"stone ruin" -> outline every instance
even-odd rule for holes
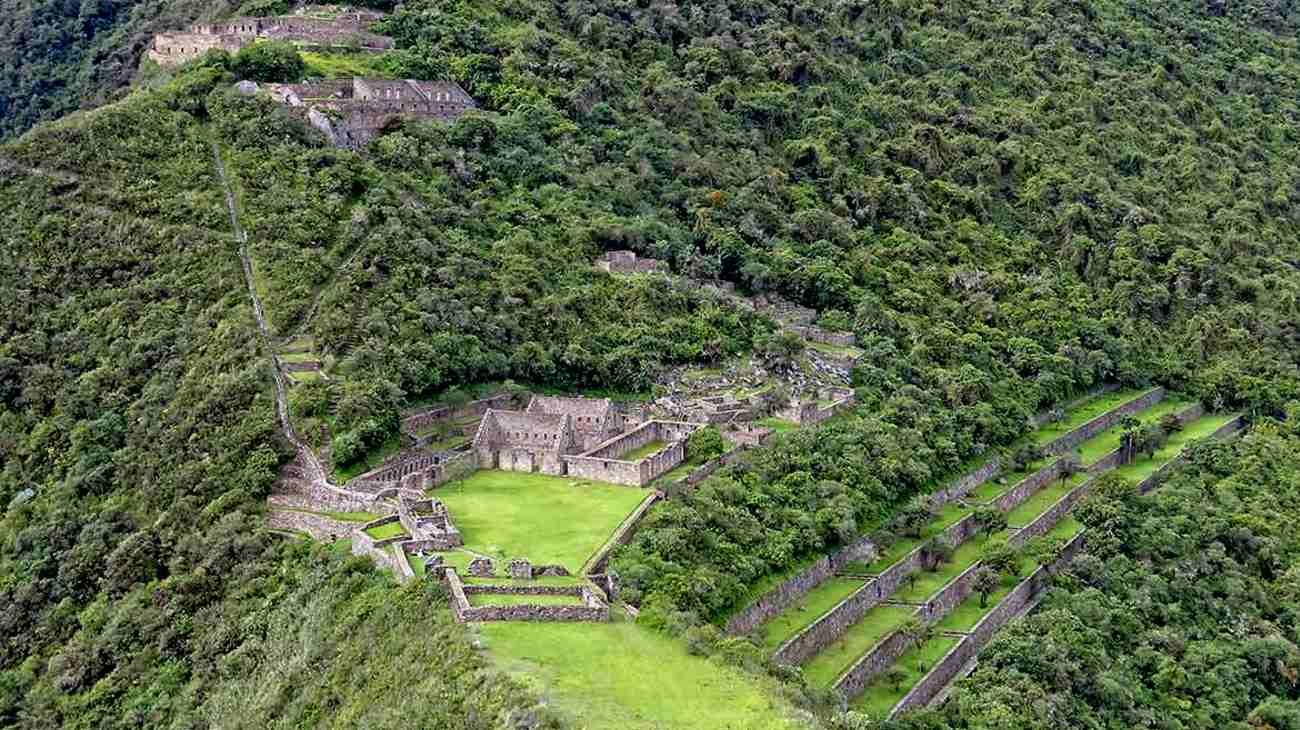
[[[522,559],[512,559],[508,566],[508,571],[510,578],[517,580],[533,580],[533,569],[531,564],[528,560]]]
[[[469,575],[477,577],[495,577],[495,567],[493,562],[490,558],[482,557],[477,557],[470,561],[467,567],[467,571]]]
[[[355,78],[348,80],[326,80],[295,84],[267,84],[265,88],[274,100],[287,106],[324,134],[336,147],[361,148],[398,119],[452,121],[478,106],[471,96],[454,81],[391,80]]]
[[[372,11],[351,9],[316,9],[330,12],[313,14],[313,9],[307,8],[296,14],[266,17],[236,17],[224,22],[195,24],[183,31],[156,34],[146,56],[163,67],[173,67],[197,58],[209,50],[218,49],[233,53],[261,39],[288,41],[309,49],[343,49],[376,52],[388,50],[394,47],[393,39],[369,31],[370,26],[382,18],[383,14]]]
[[[666,272],[667,268],[665,262],[656,259],[640,258],[635,252],[626,250],[608,251],[595,262],[596,269],[616,274],[637,273]]]

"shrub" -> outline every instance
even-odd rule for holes
[[[232,59],[231,70],[238,79],[262,82],[289,83],[301,80],[305,72],[305,65],[293,44],[280,41],[257,42],[239,50]]]

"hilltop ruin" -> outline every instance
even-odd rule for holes
[[[165,67],[177,66],[194,59],[213,49],[221,49],[232,53],[259,40],[278,40],[289,41],[307,49],[382,52],[394,48],[393,38],[370,32],[369,27],[384,17],[382,13],[354,9],[317,15],[305,9],[297,14],[265,17],[237,17],[224,22],[195,24],[183,31],[156,34],[147,53],[148,58]]]
[[[363,147],[389,124],[398,119],[452,121],[478,105],[457,83],[449,81],[390,80],[354,78],[349,80],[316,81],[296,84],[266,84],[265,88],[275,100],[289,107],[326,135],[335,146],[353,148]]]

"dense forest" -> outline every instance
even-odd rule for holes
[[[124,90],[149,32],[237,8],[175,1],[64,4],[10,0],[0,26],[0,136],[120,96],[113,105],[38,127],[0,149],[0,344],[0,709],[0,725],[84,727],[365,724],[485,727],[555,722],[526,689],[486,671],[432,586],[394,590],[365,566],[258,532],[259,506],[288,450],[275,434],[273,395],[212,161],[219,154],[231,167],[274,334],[312,334],[340,379],[296,394],[294,409],[360,449],[392,436],[402,406],[452,387],[505,378],[568,389],[646,393],[666,366],[711,363],[765,346],[771,323],[684,285],[600,275],[588,263],[604,249],[627,248],[668,260],[677,274],[732,280],[746,293],[775,292],[821,310],[824,324],[854,330],[866,354],[853,374],[862,407],[829,427],[785,436],[685,497],[663,505],[615,560],[631,599],[717,621],[743,597],[747,585],[883,522],[914,493],[1023,433],[1027,416],[1103,381],[1165,384],[1262,419],[1282,416],[1297,397],[1297,57],[1295,11],[1285,2],[900,2],[409,0],[380,26],[397,40],[405,73],[455,78],[483,107],[452,124],[400,124],[362,153],[342,151],[265,99],[232,93],[240,66],[218,56]],[[1238,722],[1295,727],[1295,541],[1279,531],[1297,518],[1295,437],[1290,420],[1199,455],[1155,502],[1102,499],[1083,516],[1106,539],[1066,577],[1041,614],[1013,628],[944,711],[915,721],[972,727],[1129,726],[1207,727]],[[1229,663],[1212,688],[1192,683],[1199,663]],[[1027,642],[1048,636],[1051,662]],[[401,638],[436,635],[438,650]],[[1190,569],[1223,587],[1190,585]]]

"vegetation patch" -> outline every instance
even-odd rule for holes
[[[406,533],[400,522],[395,521],[375,527],[368,528],[364,531],[373,538],[377,540],[381,540],[405,535]]]
[[[620,486],[545,475],[481,469],[465,479],[441,486],[431,493],[446,505],[463,537],[467,549],[501,560],[524,557],[538,564],[559,563],[575,573],[647,495],[644,491]]]

